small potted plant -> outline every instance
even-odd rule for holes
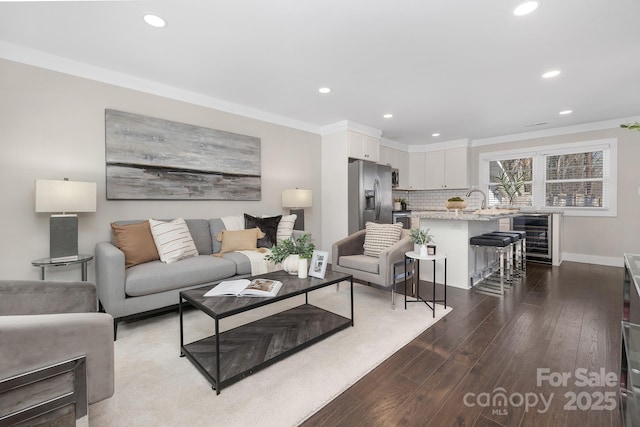
[[[429,234],[430,229],[412,228],[410,231],[410,239],[414,244],[414,251],[420,253],[421,256],[431,255],[435,255],[435,245],[429,245],[433,248],[433,253],[429,253],[429,249],[427,246],[428,243],[433,242],[433,235]]]
[[[452,197],[447,200],[445,206],[447,210],[452,209],[458,210],[459,209],[465,209],[466,207],[466,202],[460,197]]]
[[[311,240],[311,234],[305,234],[295,239],[281,240],[278,244],[271,249],[271,253],[265,256],[265,259],[276,264],[282,263],[284,270],[291,274],[297,274],[302,278],[306,277],[309,259],[312,258],[315,245]]]

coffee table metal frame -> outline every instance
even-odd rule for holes
[[[179,292],[180,343],[180,357],[186,356],[207,379],[219,395],[222,388],[299,351],[341,330],[354,325],[353,292],[353,276],[328,270],[324,279],[311,277],[300,279],[283,271],[278,271],[248,278],[267,278],[281,281],[283,285],[277,296],[265,298],[253,297],[203,297],[215,285],[211,285]],[[270,321],[285,320],[306,319],[305,313],[310,313],[318,318],[325,320],[325,327],[308,336],[304,341],[293,345],[286,346],[255,365],[235,366],[231,369],[221,370],[221,342],[223,345],[223,356],[233,351],[232,340],[225,342],[225,335],[230,337],[245,330],[259,328],[263,323],[267,328]],[[342,282],[350,281],[350,319],[309,304],[309,292]],[[294,297],[305,294],[305,303],[293,308],[220,333],[220,320],[238,314]],[[215,334],[188,344],[184,344],[184,326],[183,313],[185,304],[191,305],[215,320]],[[300,322],[295,328],[305,327],[306,322]]]

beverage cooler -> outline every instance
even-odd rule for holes
[[[526,257],[527,261],[552,264],[552,228],[553,226],[551,214],[529,214],[513,218],[513,230],[526,231]]]

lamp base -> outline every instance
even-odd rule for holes
[[[58,262],[76,260],[78,256],[78,218],[75,214],[71,215],[52,215],[50,218],[50,258],[52,262],[60,261]]]
[[[291,209],[289,214],[296,214],[297,216],[293,229],[296,230],[304,230],[304,209]]]

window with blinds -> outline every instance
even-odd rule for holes
[[[533,191],[533,157],[522,157],[488,161],[489,170],[488,199],[489,204],[524,206],[533,206],[533,200],[532,195]]]
[[[604,150],[597,151],[545,156],[545,206],[580,207],[600,207],[607,206],[607,201],[603,199],[604,193],[604,169],[603,165],[604,155]]]
[[[609,139],[573,144],[569,144],[490,153],[481,153],[480,158],[480,178],[481,188],[487,191],[489,205],[511,205],[523,207],[546,208],[562,208],[567,215],[588,216],[616,216],[616,200],[617,176],[611,171],[616,171],[617,143],[616,139]]]

